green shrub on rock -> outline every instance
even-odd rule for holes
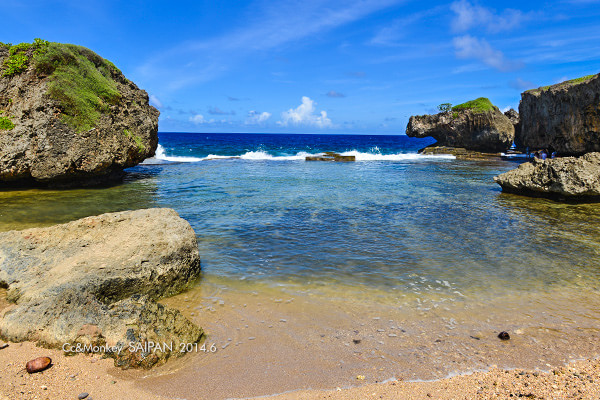
[[[469,110],[473,111],[475,113],[483,113],[488,111],[492,111],[496,108],[491,102],[488,98],[481,97],[477,99],[452,107],[452,111]]]
[[[12,130],[15,126],[10,119],[10,118],[2,116],[1,118],[0,116],[0,130]]]

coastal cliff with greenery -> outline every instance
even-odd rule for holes
[[[135,165],[154,154],[158,141],[158,111],[150,105],[147,93],[128,80],[114,64],[86,48],[77,45],[56,43],[35,39],[33,43],[10,44],[0,43],[0,185],[82,185],[95,184],[120,176],[122,170]]]
[[[437,140],[436,146],[446,146],[484,152],[499,152],[508,149],[514,140],[515,132],[514,126],[510,119],[505,115],[487,98],[480,98],[454,106],[448,103],[440,104],[439,109],[440,113],[432,115],[411,116],[406,131],[407,136],[420,138],[431,136]]]
[[[600,152],[600,74],[590,75],[549,86],[545,86],[522,93],[519,109],[522,126],[517,135],[517,139],[523,147],[534,149],[546,148],[557,152],[562,155],[572,155],[576,156],[591,152]]]

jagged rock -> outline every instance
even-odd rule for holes
[[[522,164],[516,169],[509,171],[494,178],[495,182],[499,184],[505,192],[538,197],[547,197],[561,199],[590,200],[596,200],[600,198],[600,153],[590,153],[578,158],[570,157],[543,160],[538,159]]]
[[[180,292],[197,279],[200,273],[200,261],[196,237],[190,225],[170,209],[147,209],[100,215],[46,228],[38,228],[0,233],[0,287],[8,287],[7,299],[14,304],[3,310],[0,322],[0,336],[11,341],[33,341],[72,352],[71,346],[104,346],[103,352],[114,358],[117,365],[124,367],[148,367],[165,361],[171,356],[181,355],[178,348],[179,344],[198,342],[203,331],[178,312],[156,303],[157,299]],[[173,351],[145,351],[148,343],[173,343]],[[105,351],[107,347],[123,347],[121,352]],[[130,351],[132,342],[136,351]]]
[[[520,117],[518,112],[512,108],[505,112],[504,113],[504,114],[511,122],[515,127],[520,121]]]
[[[580,155],[590,152],[600,151],[600,74],[597,74],[554,85],[526,91],[522,95],[519,111],[521,119],[521,128],[517,134],[517,140],[522,146],[537,149],[547,148],[562,155]]]
[[[158,143],[158,110],[149,105],[149,95],[126,78],[113,64],[88,49],[75,45],[52,43],[36,40],[35,44],[5,45],[0,42],[0,186],[26,185],[69,186],[98,184],[121,176],[124,168],[132,167],[154,154]]]
[[[433,115],[411,116],[406,131],[407,136],[421,138],[431,136],[437,140],[436,146],[458,147],[481,152],[499,152],[508,149],[513,143],[515,132],[513,124],[502,112],[487,99],[482,98],[452,108],[452,110]]]

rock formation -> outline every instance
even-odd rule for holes
[[[532,149],[547,148],[562,155],[579,155],[587,153],[600,151],[600,74],[598,74],[524,92],[522,96],[519,111],[521,119],[521,128],[517,134],[517,141],[523,146]]]
[[[200,261],[196,237],[190,225],[170,209],[146,209],[142,210],[104,214],[46,228],[38,228],[0,233],[0,287],[8,287],[7,298],[13,304],[3,311],[0,321],[0,336],[10,341],[33,341],[70,352],[78,345],[122,347],[121,352],[107,352],[120,367],[148,367],[163,362],[171,356],[179,356],[180,344],[195,343],[202,337],[202,330],[177,311],[156,303],[157,299],[180,292],[200,276]],[[173,350],[145,351],[144,346],[149,343],[172,344]]]
[[[407,136],[420,138],[431,136],[437,140],[436,146],[458,147],[481,152],[500,152],[509,148],[513,142],[515,133],[513,123],[495,106],[487,99],[482,98],[456,106],[450,110],[433,115],[411,116],[406,131]]]
[[[600,153],[589,153],[581,157],[570,157],[542,160],[538,159],[522,164],[516,169],[509,171],[494,178],[495,182],[506,192],[538,197],[547,197],[561,199],[590,200],[600,200]]]
[[[33,44],[24,43],[13,46],[0,43],[0,185],[44,185],[65,186],[97,184],[121,175],[124,168],[132,167],[154,154],[158,141],[158,110],[149,105],[149,95],[126,78],[113,64],[86,48],[68,44],[51,43],[37,39]]]

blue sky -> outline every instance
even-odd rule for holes
[[[391,0],[167,1],[47,1],[1,0],[0,5],[2,20],[0,42],[31,42],[35,37],[86,46],[115,63],[127,76],[150,94],[152,101],[161,111],[160,131],[219,132],[271,132],[403,134],[410,115],[433,112],[438,104],[446,102],[457,104],[483,95],[502,108],[517,107],[522,90],[600,72],[600,0],[568,0],[556,2],[480,2],[468,0],[441,2]]]

